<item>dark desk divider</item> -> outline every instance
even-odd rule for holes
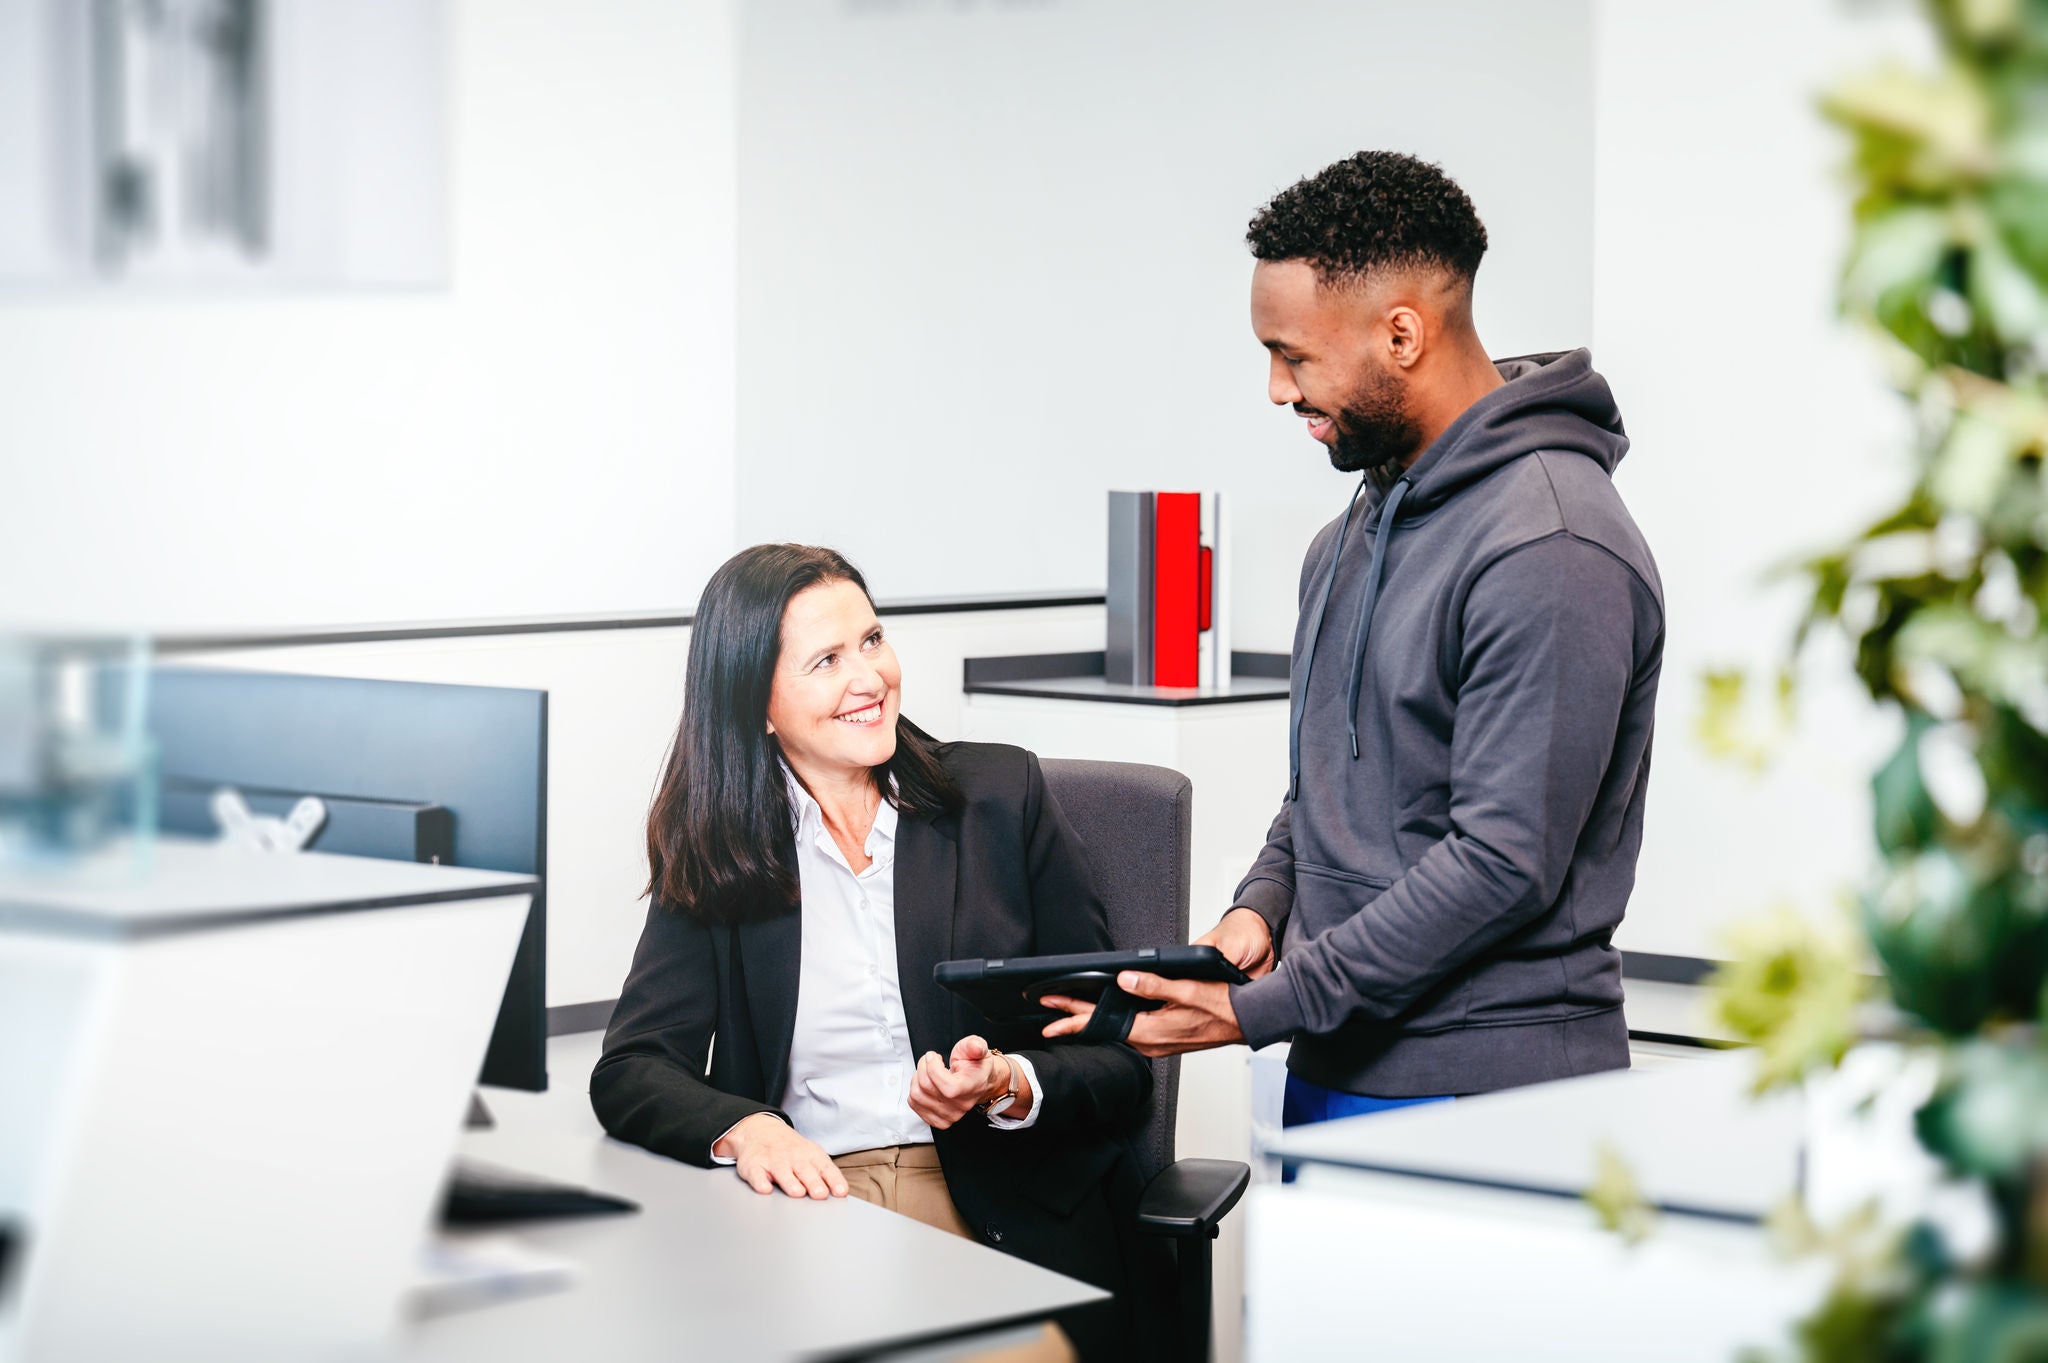
[[[10,1223],[0,1222],[0,1311],[4,1311],[10,1304],[12,1283],[14,1279],[14,1262],[20,1234]]]
[[[149,714],[163,780],[162,819],[166,831],[203,835],[215,831],[207,799],[223,784],[241,790],[257,813],[280,813],[303,795],[317,795],[329,804],[329,820],[310,845],[317,850],[526,873],[540,879],[479,1079],[482,1083],[535,1091],[547,1089],[545,967],[547,695],[544,691],[163,667],[152,673]]]

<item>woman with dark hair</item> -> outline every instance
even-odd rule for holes
[[[932,980],[938,960],[1106,950],[1111,941],[1080,845],[1045,788],[1036,757],[1014,746],[936,742],[900,714],[901,671],[858,571],[837,552],[805,545],[757,545],[715,572],[701,599],[688,654],[686,703],[648,823],[650,914],[590,1084],[593,1107],[611,1135],[696,1165],[731,1164],[756,1191],[820,1199],[851,1194],[1109,1289],[1127,1303],[1140,1253],[1131,1222],[1140,1175],[1126,1138],[1141,1123],[1152,1088],[1149,1064],[1124,1044],[1045,1044],[1028,1025],[993,1025]],[[1140,1351],[1125,1312],[1093,1310],[1060,1321],[1086,1358]]]

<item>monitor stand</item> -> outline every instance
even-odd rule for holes
[[[495,1129],[495,1120],[484,1102],[480,1092],[473,1091],[464,1124],[466,1130],[484,1130]]]

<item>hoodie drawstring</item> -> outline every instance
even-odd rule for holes
[[[1376,601],[1382,582],[1387,550],[1400,506],[1411,484],[1404,478],[1395,483],[1381,509],[1365,592],[1361,604],[1354,640],[1353,658],[1348,687],[1347,724],[1352,759],[1359,758],[1357,718],[1365,655]]]
[[[1300,660],[1300,676],[1291,679],[1290,760],[1290,783],[1288,795],[1289,800],[1298,798],[1300,767],[1300,734],[1309,678],[1325,614],[1339,566],[1352,512],[1368,481],[1362,476],[1339,525],[1329,569],[1324,580],[1308,635],[1307,647]]]

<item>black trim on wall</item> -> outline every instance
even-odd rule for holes
[[[157,654],[166,655],[227,650],[468,637],[682,627],[692,623],[694,616],[685,614],[653,614],[642,616],[600,617],[566,617],[551,619],[507,620],[344,627],[330,629],[203,635],[166,635],[154,640]]]
[[[876,603],[877,614],[881,616],[962,613],[1102,605],[1106,604],[1106,595],[1102,591],[1069,593],[996,595],[968,598],[914,598]]]
[[[1743,1043],[1631,1028],[1628,1033],[1631,1042],[1650,1042],[1692,1049],[1715,1050],[1739,1049]]]
[[[1622,950],[1623,974],[1627,978],[1651,982],[1696,986],[1723,963],[1715,960],[1690,956]]]
[[[1036,681],[1055,678],[1105,675],[1106,651],[1096,650],[1053,654],[1017,655],[964,659],[963,684],[970,689],[979,685]]]
[[[1275,652],[1250,652],[1233,650],[1231,654],[1231,672],[1234,677],[1270,679],[1289,679],[1291,658],[1288,654]]]
[[[575,1004],[554,1006],[547,1009],[547,1033],[550,1037],[571,1034],[606,1030],[617,1002],[615,998]]]
[[[158,636],[155,651],[161,656],[227,650],[490,636],[690,627],[694,622],[694,612],[649,612],[623,615],[570,616],[352,626],[314,629]],[[910,598],[876,603],[879,616],[959,614],[1105,604],[1105,594],[1082,590],[1068,593],[991,595],[974,597]]]

